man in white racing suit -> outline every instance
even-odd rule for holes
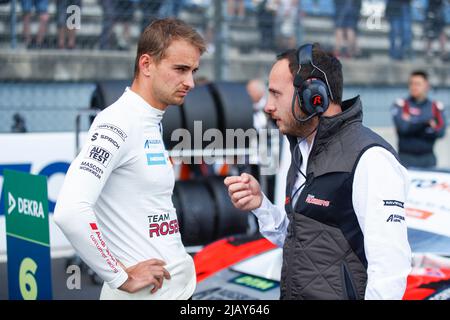
[[[177,217],[171,198],[175,181],[173,169],[162,139],[161,122],[166,106],[182,104],[187,93],[194,87],[193,74],[198,70],[200,57],[205,50],[204,40],[192,27],[177,19],[156,20],[145,29],[139,39],[133,83],[116,102],[98,114],[90,128],[87,141],[79,154],[69,168],[55,208],[55,221],[81,257],[104,281],[100,299],[189,299],[194,292],[196,280],[193,260],[187,253],[181,241]]]

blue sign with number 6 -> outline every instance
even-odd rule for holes
[[[49,255],[49,247],[44,246],[37,244],[11,236],[7,236],[7,247],[16,249],[8,253],[8,268],[9,298],[11,300],[52,300],[51,274],[51,269]]]

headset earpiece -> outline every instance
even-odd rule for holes
[[[311,78],[304,81],[299,92],[300,102],[302,111],[308,116],[315,113],[320,114],[324,113],[327,109],[329,105],[329,99],[326,86],[321,80],[315,78]]]
[[[295,76],[293,84],[298,95],[301,109],[308,119],[310,116],[323,114],[328,108],[330,101],[330,96],[332,100],[332,94],[329,88],[328,81],[325,73],[315,65],[312,59],[312,55],[313,45],[309,44],[301,46],[298,50],[298,54],[299,70]],[[311,65],[312,71],[306,80],[303,80],[300,74],[301,67],[307,65]],[[324,76],[326,83],[320,79],[312,76],[314,70],[320,71]]]

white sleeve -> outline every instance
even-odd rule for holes
[[[364,238],[364,246],[368,265],[367,269],[368,279],[365,295],[365,299],[369,300],[378,299],[402,299],[406,289],[407,277],[411,270],[411,252],[407,236],[407,228],[404,205],[409,187],[409,178],[406,170],[395,158],[390,152],[380,147],[372,147],[362,155],[355,170],[353,185],[353,204]]]
[[[108,122],[97,121],[100,115],[92,125],[88,135],[87,141],[81,151],[71,165],[67,173],[55,207],[54,218],[56,223],[71,243],[81,258],[107,283],[114,289],[119,287],[128,279],[128,275],[118,264],[116,259],[104,240],[98,226],[94,210],[94,206],[107,180],[114,168],[120,164],[126,146],[124,139],[126,135],[122,129]]]
[[[260,208],[253,210],[253,214],[257,217],[259,226],[259,230],[261,234],[271,242],[279,247],[283,247],[286,235],[289,222],[285,211],[280,209],[269,201],[263,193],[263,200]]]

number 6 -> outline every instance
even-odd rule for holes
[[[38,293],[38,287],[34,276],[37,269],[37,265],[33,259],[29,258],[25,258],[22,262],[20,266],[19,273],[19,281],[20,291],[24,300],[36,300]]]

